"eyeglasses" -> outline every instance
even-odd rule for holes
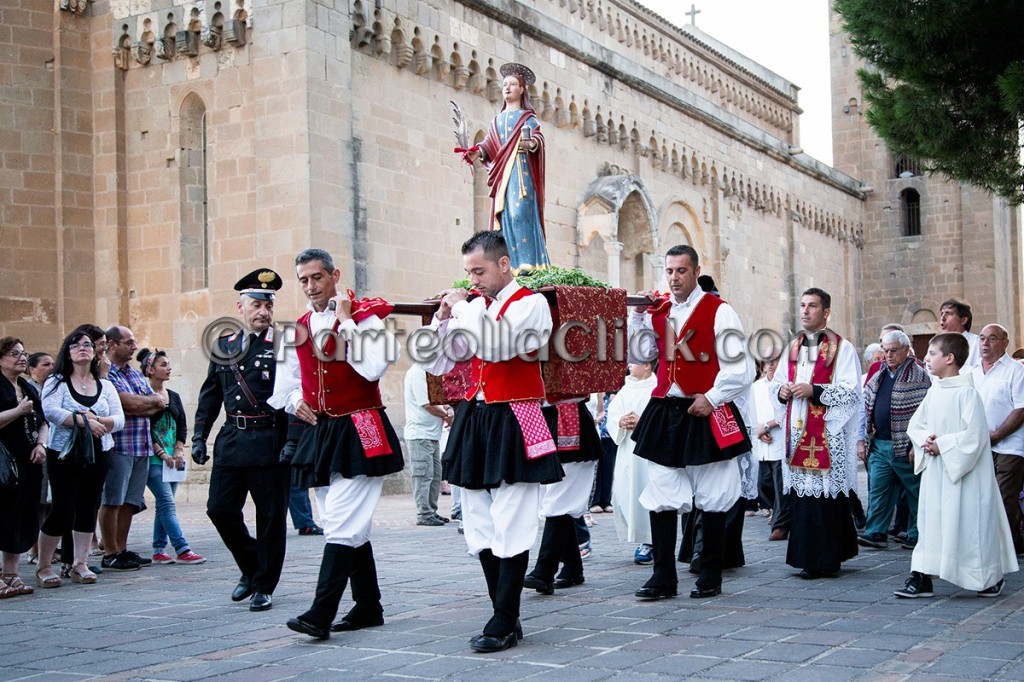
[[[15,359],[28,358],[29,353],[25,351],[12,350],[7,353],[8,356]]]
[[[886,355],[896,355],[909,349],[909,345],[908,347],[901,347],[893,349],[881,349],[881,352]]]
[[[90,350],[94,349],[94,343],[87,341],[85,342],[69,344],[69,350],[77,350],[81,349]]]

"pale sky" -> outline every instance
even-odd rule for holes
[[[800,121],[800,144],[807,154],[828,164],[832,164],[828,15],[828,0],[707,0],[694,2],[679,0],[637,0],[673,24],[680,26],[691,23],[686,14],[694,3],[697,9],[696,24],[698,28],[800,87],[799,104],[803,111]]]

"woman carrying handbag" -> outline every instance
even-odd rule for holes
[[[27,367],[27,354],[20,340],[12,337],[0,338],[0,440],[0,520],[0,550],[3,556],[3,571],[0,577],[0,599],[33,593],[33,589],[18,576],[18,565],[21,554],[30,550],[35,540],[39,523],[37,511],[42,476],[43,444],[47,436],[47,425],[43,418],[38,395],[28,381],[21,376]]]
[[[115,446],[110,434],[124,427],[124,416],[120,401],[112,384],[99,376],[99,363],[92,340],[81,327],[64,338],[53,372],[44,385],[42,402],[43,410],[50,427],[46,455],[52,493],[51,509],[41,528],[38,543],[40,557],[50,556],[67,528],[73,529],[74,561],[70,573],[72,583],[95,584],[96,576],[86,564],[99,507],[100,498],[109,461],[109,451]],[[36,571],[37,584],[44,588],[60,587],[61,579],[45,561]],[[72,437],[79,441],[68,445]]]

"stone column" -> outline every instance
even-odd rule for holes
[[[604,244],[605,251],[608,255],[608,266],[607,271],[608,283],[613,287],[620,287],[621,256],[624,246],[622,242],[614,241],[609,241]]]

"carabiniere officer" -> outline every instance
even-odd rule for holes
[[[250,611],[263,611],[272,608],[272,595],[280,579],[286,550],[286,518],[290,485],[290,465],[280,457],[287,433],[287,418],[284,412],[269,407],[266,401],[274,392],[275,370],[273,314],[275,294],[283,285],[281,277],[271,269],[258,269],[239,280],[233,288],[240,293],[237,309],[241,316],[242,329],[234,334],[220,337],[199,395],[192,446],[192,459],[201,466],[209,460],[206,441],[223,405],[226,417],[215,442],[212,473],[210,479],[207,513],[241,572],[241,577],[230,598],[237,602],[250,597]],[[256,511],[256,538],[251,536],[242,512],[247,494],[252,497]]]

